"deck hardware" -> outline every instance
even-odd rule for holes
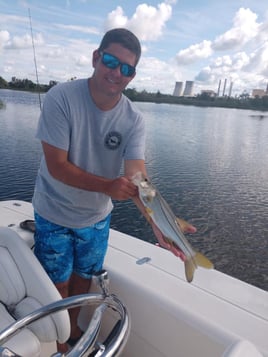
[[[144,257],[139,259],[135,262],[137,263],[135,264],[142,265],[149,262],[150,260],[151,262],[151,258],[149,257]]]

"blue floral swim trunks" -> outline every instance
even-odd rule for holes
[[[87,279],[91,278],[93,274],[101,270],[105,256],[107,250],[110,224],[111,214],[101,221],[91,226],[83,228],[66,228],[46,220],[35,212],[35,224],[36,228],[35,237],[35,254],[51,279],[55,283],[67,282],[73,272],[82,277]]]

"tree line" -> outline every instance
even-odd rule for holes
[[[230,108],[247,109],[263,111],[268,111],[268,95],[261,97],[257,96],[253,98],[246,93],[243,93],[236,97],[232,97],[226,96],[222,97],[212,96],[206,93],[199,94],[193,97],[179,97],[171,95],[163,94],[159,91],[155,93],[148,92],[144,90],[140,92],[135,89],[128,88],[123,92],[131,101],[147,102],[162,103],[186,105],[190,105],[208,107],[223,107]],[[46,92],[58,82],[54,81],[50,81],[48,85],[41,84],[37,84],[28,79],[19,79],[13,76],[10,82],[8,82],[0,76],[0,88],[4,89],[23,90],[37,92]],[[75,78],[71,78],[70,80],[75,80]]]
[[[211,96],[206,93],[199,94],[193,97],[185,97],[183,96],[179,97],[171,95],[163,94],[158,91],[157,93],[149,93],[145,91],[139,92],[134,89],[126,89],[125,94],[133,101],[149,102],[162,103],[174,104],[187,105],[191,105],[205,107],[222,107],[229,108],[246,109],[264,111],[268,111],[268,96],[259,97],[257,96],[253,98],[248,95],[244,93],[239,96],[235,97],[224,96],[224,97]]]
[[[21,90],[37,92],[46,92],[53,86],[58,83],[55,81],[50,81],[48,85],[42,84],[37,84],[30,80],[26,78],[27,79],[20,79],[16,77],[12,77],[11,81],[7,81],[3,78],[0,75],[0,89],[6,89]]]

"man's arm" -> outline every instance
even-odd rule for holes
[[[42,145],[48,170],[52,177],[66,184],[77,188],[86,190],[88,191],[101,192],[116,200],[125,200],[133,197],[136,193],[136,187],[125,177],[120,177],[116,179],[109,179],[89,173],[75,165],[68,160],[68,152],[46,143],[42,141]]]

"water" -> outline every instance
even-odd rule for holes
[[[146,159],[149,176],[177,215],[188,220],[197,227],[198,232],[187,237],[193,246],[205,253],[215,264],[216,269],[268,291],[268,164],[267,160],[268,138],[268,119],[260,119],[257,112],[243,110],[219,108],[205,108],[149,103],[136,103],[146,118],[147,134],[147,144]],[[39,114],[38,95],[25,92],[18,92],[0,89],[0,98],[6,102],[6,108],[0,111],[0,199],[20,199],[31,201],[35,177],[39,164],[41,152],[40,144],[34,137]],[[112,227],[121,231],[154,243],[155,239],[150,227],[132,203],[133,202],[116,202],[112,220]]]

